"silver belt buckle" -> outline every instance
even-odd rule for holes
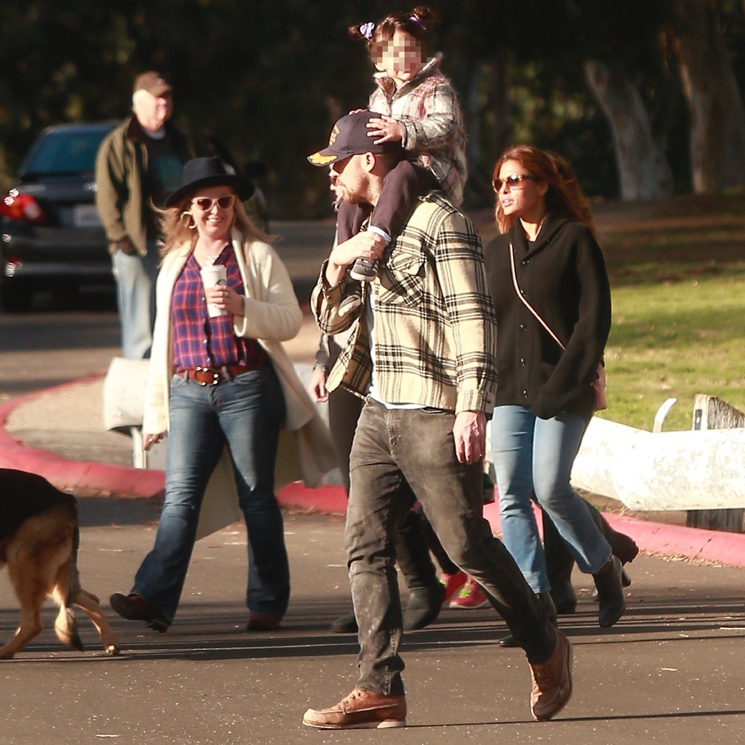
[[[210,373],[211,371],[212,377],[212,382],[204,381],[196,381],[200,386],[204,387],[209,386],[215,386],[220,382],[221,378],[219,371],[215,371],[214,369],[206,367],[196,367],[194,372]]]

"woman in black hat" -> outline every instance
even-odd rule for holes
[[[254,190],[250,182],[227,172],[219,158],[197,158],[184,165],[182,186],[165,201],[163,258],[156,289],[157,310],[143,424],[145,449],[168,433],[165,501],[154,546],[139,568],[130,594],[115,593],[111,598],[112,607],[126,619],[146,621],[150,627],[165,632],[174,618],[196,538],[235,520],[237,504],[247,525],[249,543],[248,630],[276,629],[286,610],[290,592],[289,567],[284,541],[282,516],[275,494],[275,466],[280,428],[302,429],[316,414],[280,342],[294,337],[301,327],[302,315],[288,273],[263,234],[254,229],[241,204]],[[215,517],[215,505],[208,508],[210,494],[229,495],[231,491],[237,498],[216,507],[224,513]],[[210,288],[205,276],[216,271],[225,278]],[[206,492],[210,525],[200,512]]]

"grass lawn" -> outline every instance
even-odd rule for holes
[[[745,193],[710,197],[679,197],[659,202],[598,204],[594,208],[600,242],[605,254],[612,285],[613,324],[606,354],[609,407],[601,416],[644,429],[651,429],[657,408],[670,396],[679,399],[665,421],[665,429],[690,429],[694,394],[701,393],[718,396],[745,411]]]

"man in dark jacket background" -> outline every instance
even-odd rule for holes
[[[133,114],[109,134],[100,147],[96,163],[97,207],[106,232],[112,257],[112,269],[117,285],[117,297],[122,330],[123,357],[136,359],[149,357],[155,311],[154,282],[159,258],[157,244],[159,235],[157,218],[153,206],[161,208],[167,195],[180,185],[183,164],[192,157],[186,138],[169,120],[173,112],[172,87],[159,73],[152,71],[141,74],[135,81],[133,95]]]

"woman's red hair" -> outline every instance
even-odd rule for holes
[[[517,161],[530,173],[549,186],[545,196],[547,211],[568,219],[587,225],[594,233],[594,223],[587,198],[583,194],[577,178],[568,162],[555,152],[541,149],[528,145],[519,145],[507,149],[498,159],[493,173],[492,186],[498,180],[502,165],[509,160]],[[497,198],[495,213],[496,220],[500,233],[507,233],[516,220],[516,216],[505,216],[499,198]]]

